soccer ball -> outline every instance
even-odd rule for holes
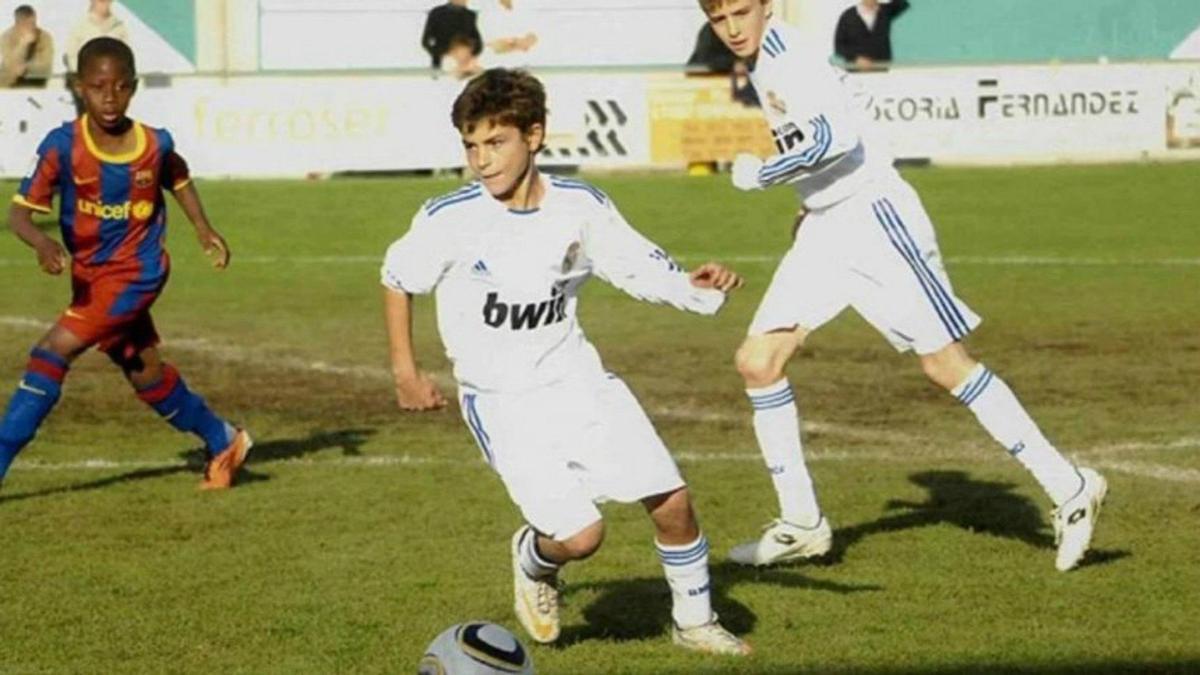
[[[534,675],[534,670],[532,661],[525,649],[513,634],[498,624],[480,621],[473,621],[454,625],[442,632],[428,647],[419,665],[418,675],[486,675],[507,674]]]

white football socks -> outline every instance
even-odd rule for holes
[[[754,409],[753,424],[758,443],[774,485],[783,519],[801,527],[813,527],[819,522],[820,512],[811,477],[805,465],[802,448],[799,413],[789,381],[785,378],[768,387],[745,390]]]
[[[541,580],[553,577],[561,566],[543,557],[538,551],[536,545],[537,534],[533,529],[527,529],[524,536],[518,545],[521,568],[530,579]]]
[[[709,546],[706,537],[701,533],[696,540],[688,544],[673,546],[655,542],[673,598],[672,617],[679,628],[689,628],[709,623],[712,619],[708,557]]]
[[[1079,491],[1082,480],[1075,466],[1060,454],[1056,448],[1048,441],[1005,382],[995,375],[982,364],[978,364],[963,382],[950,392],[971,410],[988,433],[1030,471],[1056,505],[1060,505]]]

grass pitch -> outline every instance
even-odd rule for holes
[[[862,321],[848,313],[820,331],[789,371],[805,417],[809,463],[835,531],[836,551],[826,562],[750,572],[728,565],[723,555],[774,515],[774,496],[754,442],[749,410],[730,358],[787,242],[793,200],[786,190],[737,195],[723,178],[597,177],[634,225],[688,263],[729,260],[749,281],[715,320],[640,304],[595,281],[585,293],[581,321],[611,368],[629,381],[679,459],[713,548],[715,605],[727,627],[749,638],[757,652],[746,661],[706,658],[673,648],[666,631],[670,605],[647,519],[636,506],[605,506],[609,537],[597,557],[567,569],[562,644],[531,650],[544,673],[738,673],[964,671],[1195,671],[1200,668],[1200,496],[1200,245],[1197,164],[1023,169],[921,170],[908,173],[934,218],[955,288],[986,320],[968,346],[1012,385],[1052,440],[1109,478],[1110,496],[1087,564],[1070,574],[1056,573],[1046,504],[1034,481],[978,428],[969,412],[924,380],[912,356],[898,356]],[[96,353],[84,356],[70,374],[63,399],[0,492],[0,672],[411,672],[428,640],[452,623],[482,617],[513,628],[507,539],[519,521],[498,480],[484,465],[455,409],[420,416],[396,411],[388,382],[377,270],[385,246],[402,233],[420,201],[454,187],[449,180],[336,180],[325,182],[207,182],[199,186],[211,216],[233,245],[233,265],[223,274],[207,268],[180,213],[172,221],[173,278],[154,310],[167,356],[217,411],[249,427],[259,440],[241,486],[222,495],[196,492],[201,457],[195,441],[173,431],[134,398],[115,369]],[[0,382],[16,383],[30,345],[68,300],[67,280],[40,274],[29,251],[10,237],[0,239]],[[432,321],[432,301],[424,300],[415,323],[424,365],[449,380]]]

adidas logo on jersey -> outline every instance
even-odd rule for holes
[[[513,330],[530,330],[560,322],[566,318],[566,296],[557,285],[552,290],[552,298],[541,302],[522,304],[511,304],[500,302],[498,292],[488,292],[482,312],[484,322],[494,328],[501,328],[507,324]]]

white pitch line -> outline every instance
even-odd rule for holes
[[[1200,258],[1116,258],[1003,255],[999,256],[951,256],[946,258],[947,264],[958,265],[1063,267],[1200,267]],[[262,256],[248,255],[234,257],[234,264],[267,265],[276,264],[321,265],[347,264],[351,265],[364,264],[381,265],[384,256],[376,254]],[[676,256],[678,260],[686,262],[717,260],[728,263],[755,264],[779,262],[783,255],[782,249],[778,254],[725,255],[719,253],[709,254],[692,254]],[[32,258],[0,258],[0,267],[34,265]]]
[[[270,363],[273,368],[305,373],[314,373],[389,383],[392,376],[386,368],[357,365],[347,366],[318,361],[309,361],[294,357],[279,357],[278,352],[265,348],[245,348],[220,344],[201,338],[164,339],[164,347],[204,355],[227,363],[242,364]],[[740,412],[708,411],[674,407],[659,407],[646,410],[652,418],[675,421],[748,425],[752,422],[749,410]],[[896,443],[913,442],[914,438],[899,432],[864,429],[843,425],[805,420],[804,431],[862,439]],[[46,330],[50,324],[27,317],[0,316],[0,325]],[[430,374],[443,389],[453,390],[456,386],[449,373],[435,372]]]
[[[216,344],[204,339],[189,338],[170,341],[167,346],[185,351],[190,351],[233,363],[261,363],[265,357],[277,368],[386,382],[391,376],[384,367],[344,366],[289,357],[280,358],[265,347],[255,350]],[[1098,456],[1093,463],[1100,467],[1137,476],[1173,482],[1200,482],[1200,471],[1142,462],[1103,460],[1100,456],[1132,451],[1165,450],[1185,450],[1200,447],[1200,438],[1186,437],[1165,443],[1135,441],[1105,445],[1077,451],[1077,454]],[[902,432],[869,429],[823,422],[805,420],[803,427],[806,432],[836,436],[859,441],[910,445],[920,443],[916,437]],[[692,422],[749,424],[751,418],[747,412],[709,411],[675,407],[664,407],[647,410],[651,418]],[[889,452],[810,450],[805,455],[811,461],[911,461],[913,455]],[[294,462],[327,464],[331,462],[357,466],[454,463],[460,460],[404,456],[395,457],[353,458],[315,462],[303,460],[287,460]],[[61,464],[61,469],[146,469],[184,467],[187,463],[117,462],[101,459]],[[685,462],[738,461],[762,461],[759,453],[726,453],[708,454],[680,453],[675,456]],[[941,453],[931,457],[927,447],[921,459],[963,459],[974,462],[992,459],[986,452],[973,451],[969,454],[959,452]],[[29,317],[0,316],[0,325],[45,330],[49,324]],[[446,373],[434,373],[435,377],[443,387],[453,387],[451,379]],[[28,468],[60,468],[31,463]]]
[[[323,468],[385,468],[439,465],[483,469],[487,466],[481,461],[468,460],[466,454],[460,457],[435,457],[404,454],[363,457],[343,457],[332,459],[295,458],[275,461],[270,464]],[[185,461],[117,460],[93,458],[83,460],[60,462],[19,459],[12,466],[12,470],[53,472],[72,471],[163,470],[198,468],[198,464]],[[1173,483],[1200,484],[1200,470],[1136,461],[1098,459],[1091,462],[1094,467],[1135,477]],[[889,451],[867,451],[831,448],[806,451],[806,461],[816,464],[866,462],[872,461],[913,464],[913,454]],[[759,452],[700,453],[686,452],[672,453],[681,464],[703,464],[729,462],[758,464],[763,461]],[[973,452],[959,452],[933,458],[922,456],[922,461],[954,459],[970,464],[1002,464],[1005,459],[1002,453],[984,454]]]

